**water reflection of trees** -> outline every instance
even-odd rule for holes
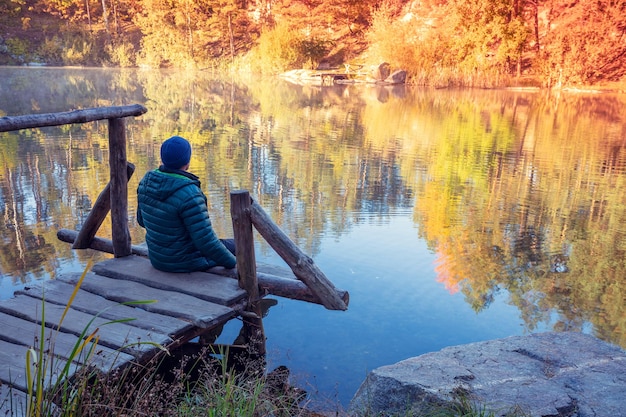
[[[623,166],[626,160],[623,152],[624,140],[623,99],[607,96],[590,104],[590,97],[570,96],[556,100],[552,97],[510,102],[496,100],[486,118],[483,112],[491,107],[488,100],[479,101],[475,108],[457,100],[457,108],[441,121],[453,134],[440,135],[440,142],[434,145],[436,155],[419,189],[415,214],[423,235],[439,255],[438,271],[440,279],[452,290],[462,290],[470,304],[477,310],[487,307],[499,290],[507,289],[511,302],[518,307],[528,329],[532,330],[540,323],[551,323],[556,312],[555,329],[582,329],[584,322],[591,322],[600,337],[625,345],[626,313],[623,308],[626,291],[626,270],[623,257],[625,217]],[[492,169],[486,175],[477,175],[485,160]]]
[[[623,97],[605,95],[598,97],[566,95],[559,97],[497,91],[396,91],[366,86],[345,86],[329,89],[290,86],[275,79],[249,83],[212,79],[205,74],[149,71],[74,72],[50,84],[48,69],[30,79],[18,71],[9,78],[17,90],[5,91],[7,83],[0,85],[0,98],[10,94],[16,100],[1,100],[4,114],[57,111],[108,104],[145,103],[148,114],[128,121],[128,157],[137,167],[129,186],[133,190],[143,173],[158,165],[160,142],[172,133],[186,136],[193,144],[192,170],[198,174],[209,197],[217,234],[226,235],[231,231],[228,194],[235,189],[247,188],[280,226],[309,253],[317,253],[322,236],[343,234],[357,223],[391,215],[394,210],[414,208],[414,219],[423,238],[438,255],[437,278],[452,290],[460,290],[477,311],[488,307],[500,290],[507,290],[510,302],[517,306],[528,329],[553,321],[557,329],[580,329],[584,322],[591,322],[598,336],[625,345],[626,315],[622,306],[626,295],[624,173],[626,128]],[[59,227],[78,228],[108,179],[107,124],[103,122],[0,135],[0,189],[2,246],[0,269],[14,277],[56,273],[58,259],[89,255],[70,251],[68,245],[57,241],[55,234]],[[144,232],[134,223],[135,194],[131,191],[129,217],[133,242],[142,241]],[[110,236],[110,225],[106,222],[99,235]],[[26,85],[38,85],[31,96]]]
[[[0,177],[0,201],[3,205],[2,210],[3,222],[0,223],[0,236],[2,236],[2,245],[0,249],[0,269],[2,273],[11,275],[15,281],[25,281],[27,275],[41,277],[55,270],[55,247],[50,243],[55,234],[51,235],[44,225],[50,213],[54,200],[49,200],[47,194],[42,192],[47,179],[45,175],[46,171],[42,165],[36,149],[39,145],[31,140],[26,140],[23,147],[18,146],[19,138],[14,134],[5,134],[1,135],[3,145],[0,154],[0,166],[4,167]],[[25,228],[25,222],[30,225]]]
[[[197,73],[146,71],[133,72],[92,70],[63,72],[59,69],[22,70],[6,69],[7,73],[0,95],[18,97],[12,101],[4,101],[0,112],[7,114],[41,113],[113,104],[144,103],[150,109],[144,117],[128,120],[128,157],[136,166],[136,176],[129,182],[132,189],[146,171],[158,166],[160,142],[171,134],[184,134],[193,144],[192,170],[199,175],[211,201],[215,227],[221,235],[229,233],[229,191],[241,188],[249,189],[277,222],[309,253],[317,253],[321,236],[330,233],[340,234],[364,218],[363,213],[382,217],[395,207],[410,207],[412,192],[401,177],[399,151],[387,147],[383,149],[363,141],[363,99],[358,95],[350,96],[347,88],[299,91],[277,80],[247,86],[237,82],[213,79]],[[2,178],[5,185],[14,168],[19,170],[19,181],[32,182],[35,205],[48,205],[44,219],[23,218],[14,222],[22,236],[44,227],[49,249],[30,248],[32,259],[55,259],[50,253],[68,253],[67,245],[58,242],[53,235],[58,227],[79,228],[108,179],[107,122],[90,123],[6,134],[13,146],[4,147],[8,165]],[[129,219],[133,241],[142,241],[143,232],[134,222],[135,196],[131,191]],[[14,194],[31,201],[22,191],[7,187],[2,189],[3,199]],[[20,254],[10,253],[1,268],[16,273],[11,260]],[[105,223],[98,235],[110,237],[110,225]],[[37,268],[35,260],[18,268],[25,271]],[[25,160],[24,155],[38,156],[38,160]],[[19,248],[19,242],[11,242],[10,247]]]

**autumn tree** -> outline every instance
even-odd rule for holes
[[[306,67],[314,67],[334,49],[341,51],[343,42],[353,42],[357,39],[361,39],[365,29],[370,25],[371,11],[381,0],[276,0],[271,2],[271,13],[268,20],[272,24],[269,30],[273,30],[276,25],[282,25],[281,32],[286,30],[297,35],[298,41],[297,49],[301,59],[296,60]],[[344,54],[340,54],[334,61],[340,61],[344,58]]]
[[[448,4],[446,18],[442,26],[443,30],[448,30],[455,35],[453,51],[456,56],[460,66],[466,70],[494,70],[508,73],[520,58],[528,33],[521,16],[515,11],[515,2],[510,0],[462,0]]]
[[[25,0],[0,0],[0,19],[4,20],[8,18],[16,16],[22,9],[25,3]]]
[[[235,56],[247,51],[251,48],[252,44],[259,34],[257,25],[252,20],[249,15],[247,7],[247,2],[243,1],[229,0],[213,0],[209,6],[209,15],[207,21],[199,21],[200,33],[205,37],[200,39],[206,49],[209,58],[215,58],[228,56],[232,60]]]
[[[250,47],[251,40],[254,38],[256,30],[247,14],[247,10],[240,8],[241,2],[230,0],[143,0],[141,12],[137,14],[135,22],[142,32],[142,51],[143,61],[153,66],[169,65],[176,66],[192,66],[225,56],[232,57]]]
[[[540,72],[544,78],[544,84],[551,87],[572,84],[587,84],[602,81],[617,81],[626,75],[626,44],[624,40],[626,33],[626,0],[570,1],[554,0],[549,3],[547,29],[539,62]]]

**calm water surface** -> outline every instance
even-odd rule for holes
[[[339,288],[350,291],[350,306],[347,312],[327,311],[321,306],[281,299],[265,319],[270,369],[281,364],[291,368],[293,381],[307,390],[315,403],[346,405],[367,373],[374,368],[452,345],[551,330],[581,330],[626,348],[626,195],[625,190],[626,98],[618,95],[549,94],[525,91],[432,90],[406,87],[384,88],[360,85],[330,87],[296,86],[280,80],[219,80],[206,73],[85,69],[0,68],[0,115],[42,113],[100,106],[140,103],[148,108],[147,115],[127,121],[130,160],[138,167],[131,183],[129,219],[133,243],[143,242],[143,231],[136,225],[134,191],[142,174],[157,166],[160,142],[175,133],[187,137],[195,147],[190,170],[199,176],[210,201],[213,222],[220,236],[230,236],[229,192],[245,188]],[[82,271],[88,260],[108,257],[91,251],[74,251],[55,238],[58,228],[78,229],[108,179],[107,126],[103,122],[0,134],[0,237],[0,298],[9,298],[17,288],[69,271]],[[259,238],[257,260],[283,263]],[[226,327],[221,342],[232,342],[239,330],[237,321]],[[110,225],[105,223],[98,235],[110,238]]]

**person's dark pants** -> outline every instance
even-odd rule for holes
[[[220,240],[224,245],[232,254],[236,256],[236,248],[234,239],[220,239]]]

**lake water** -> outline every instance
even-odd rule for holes
[[[371,369],[453,345],[545,331],[581,330],[626,348],[626,99],[625,95],[486,90],[436,90],[398,86],[347,85],[331,87],[297,86],[280,79],[218,79],[209,73],[98,69],[0,68],[0,115],[43,113],[110,105],[143,104],[149,109],[144,116],[127,120],[128,158],[137,168],[129,186],[131,236],[134,244],[143,242],[143,232],[135,220],[135,189],[142,174],[158,165],[159,143],[175,133],[189,138],[194,149],[190,170],[199,176],[209,200],[213,223],[220,237],[233,235],[229,214],[229,192],[245,188],[303,251],[310,255],[335,286],[351,293],[348,312],[328,311],[320,306],[280,298],[265,319],[269,369],[285,364],[292,372],[292,382],[308,390],[313,403],[345,408],[360,383]],[[89,259],[102,260],[109,255],[73,250],[55,237],[58,228],[78,229],[108,180],[107,122],[88,124],[0,133],[0,298],[10,297],[15,289],[69,271],[82,271]],[[259,237],[256,244],[258,261],[284,264]],[[236,322],[226,328],[220,340],[232,343],[239,329]],[[110,237],[110,223],[105,222],[98,236]]]

